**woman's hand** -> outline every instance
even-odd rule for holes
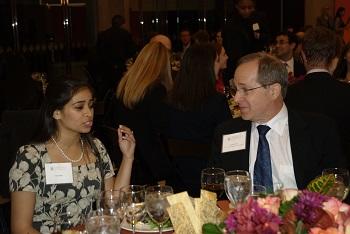
[[[133,160],[134,159],[135,143],[135,139],[133,135],[133,133],[128,127],[121,125],[119,125],[118,132],[118,140],[119,146],[124,158]]]

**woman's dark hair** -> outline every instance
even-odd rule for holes
[[[341,12],[344,12],[345,10],[345,8],[341,6],[339,7],[337,8],[339,9],[337,9],[335,17],[341,17]]]
[[[346,55],[350,49],[350,43],[347,43],[344,47],[339,57],[339,60],[335,69],[333,73],[333,77],[337,79],[344,79],[346,78],[347,70],[347,62]]]
[[[216,50],[214,45],[210,43],[203,43],[199,44],[195,44],[186,50],[182,61],[180,70],[174,82],[174,86],[172,91],[170,94],[170,104],[183,111],[189,111],[202,106],[203,102],[210,96],[216,93],[215,86],[215,80],[214,64],[216,57]]]
[[[51,137],[57,134],[57,126],[56,121],[53,116],[55,110],[62,110],[64,106],[68,103],[75,94],[82,89],[87,88],[93,93],[93,89],[87,81],[79,79],[74,79],[66,77],[54,80],[49,83],[46,90],[44,100],[41,106],[40,111],[40,117],[39,127],[33,141],[37,143],[47,142]]]

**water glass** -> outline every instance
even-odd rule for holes
[[[157,185],[155,186],[151,186],[146,188],[145,196],[145,200],[146,208],[148,214],[153,221],[158,224],[159,233],[162,233],[162,228],[164,223],[169,219],[169,215],[166,209],[170,206],[166,198],[168,196],[173,194],[173,190],[171,186],[163,185]]]
[[[240,170],[232,170],[234,171],[229,171],[225,173],[224,187],[227,196],[231,202],[233,206],[234,206],[239,203],[245,201],[251,192],[252,187],[250,174],[248,171]]]
[[[213,168],[206,168],[201,171],[201,188],[210,191],[215,192],[217,195],[217,199],[221,198],[224,192],[224,185],[225,173],[224,169],[220,168],[216,168],[212,167]]]
[[[128,223],[130,223],[132,227],[133,233],[135,233],[136,223],[143,219],[144,218],[146,213],[145,210],[145,186],[137,185],[129,185],[127,186],[126,186],[121,189],[125,194],[125,217]]]
[[[335,178],[335,182],[332,188],[328,191],[327,195],[336,197],[337,198],[342,201],[346,198],[349,192],[349,178],[350,178],[348,169],[342,168],[327,168],[329,169],[325,169],[322,171],[322,175],[324,175],[333,174]]]
[[[119,234],[120,232],[120,224],[119,217],[117,216],[110,215],[106,215],[98,213],[99,214],[89,216],[86,220],[85,226],[87,234],[102,234],[100,233],[107,234]]]

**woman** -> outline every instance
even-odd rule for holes
[[[217,92],[215,88],[215,84],[216,76],[214,66],[217,55],[214,45],[206,43],[192,45],[186,52],[183,59],[179,73],[174,83],[174,87],[170,94],[167,110],[167,114],[169,121],[166,133],[168,140],[169,151],[172,156],[184,185],[186,190],[193,196],[198,196],[200,189],[200,179],[201,169],[206,167],[214,130],[217,125],[231,117],[230,111],[225,96]]]
[[[345,8],[341,6],[337,9],[334,22],[334,26],[335,32],[339,35],[341,39],[343,39],[345,27],[349,24],[350,20],[350,18],[347,19],[346,22],[344,22],[343,17],[345,14]]]
[[[18,151],[15,162],[10,170],[11,210],[11,227],[13,233],[50,233],[55,231],[57,223],[63,229],[77,225],[91,210],[92,204],[101,190],[117,189],[129,184],[131,172],[135,142],[132,131],[123,125],[118,128],[118,137],[119,145],[123,155],[123,159],[116,178],[114,180],[114,173],[111,161],[104,147],[100,141],[89,134],[92,127],[94,114],[94,99],[92,89],[85,81],[66,79],[50,83],[47,88],[44,102],[41,108],[41,125],[38,129],[38,133],[31,144],[22,146]]]
[[[215,68],[216,82],[215,87],[216,85],[216,90],[221,93],[225,93],[225,89],[223,79],[223,73],[222,75],[223,70],[227,68],[227,63],[228,57],[224,48],[221,43],[216,42],[216,51],[217,55],[215,61]]]
[[[135,154],[135,161],[133,173],[132,183],[143,184],[153,184],[159,181],[165,180],[172,185],[175,178],[171,164],[163,148],[162,141],[160,134],[164,128],[165,120],[162,112],[162,101],[166,98],[168,90],[172,88],[172,79],[170,73],[169,51],[164,45],[159,42],[150,42],[141,50],[133,65],[129,69],[120,82],[117,88],[116,95],[116,99],[111,108],[111,115],[108,124],[112,126],[124,124],[132,128],[137,142]]]
[[[333,77],[334,77],[345,82],[350,82],[350,43],[349,43],[344,46],[344,47],[339,58],[340,58],[335,69],[333,73]]]

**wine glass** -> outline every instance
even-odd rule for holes
[[[145,199],[146,206],[146,210],[151,219],[158,224],[159,232],[160,233],[162,233],[162,228],[164,223],[169,219],[169,215],[166,209],[170,206],[166,198],[168,196],[173,194],[173,190],[171,186],[163,185],[157,185],[155,186],[151,186],[146,188]]]
[[[97,203],[97,209],[103,213],[103,214],[112,215],[118,216],[121,222],[125,215],[125,209],[124,205],[125,197],[125,192],[124,192],[120,190],[108,190],[101,192],[101,193],[98,198]]]
[[[130,185],[126,186],[121,189],[125,194],[125,215],[127,222],[131,224],[133,233],[135,233],[136,223],[144,218],[145,214],[145,186],[137,185]]]
[[[334,174],[335,178],[335,182],[332,187],[328,192],[327,195],[336,197],[337,198],[342,201],[346,198],[349,192],[349,178],[350,178],[348,169],[342,168],[327,168],[322,171],[322,175]]]
[[[229,199],[234,206],[239,203],[245,201],[245,200],[249,194],[250,194],[252,185],[251,186],[251,181],[250,174],[248,171],[240,170],[233,170],[225,173],[224,187],[225,189],[226,194]]]
[[[216,168],[212,167],[213,168],[206,168],[201,171],[201,188],[206,190],[211,191],[216,193],[218,199],[223,195],[224,189],[224,183],[225,173],[224,169],[220,168]]]

